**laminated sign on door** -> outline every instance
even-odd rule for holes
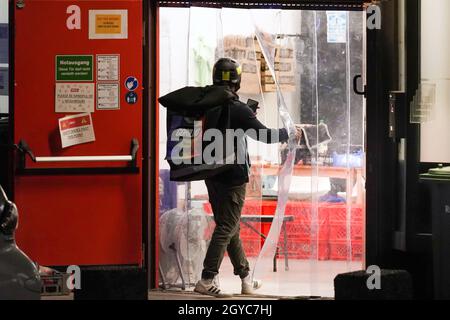
[[[94,112],[94,107],[95,103],[94,94],[95,87],[94,83],[57,83],[55,87],[55,112],[60,113],[71,113],[90,112]]]
[[[89,39],[128,39],[128,10],[89,10]]]
[[[62,148],[70,147],[71,146],[95,141],[95,136],[91,116],[88,112],[83,114],[69,116],[59,119],[59,125],[60,133],[62,144]]]

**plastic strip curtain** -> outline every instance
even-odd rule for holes
[[[278,31],[279,24],[277,22],[280,11],[272,11],[271,9],[268,17],[266,13],[263,17],[259,11],[251,10],[251,15],[254,25],[255,36],[262,51],[268,69],[274,81],[277,99],[278,112],[283,125],[289,131],[289,139],[286,150],[287,151],[285,163],[281,166],[278,176],[279,181],[278,186],[278,199],[274,218],[269,233],[262,249],[258,257],[253,274],[254,278],[262,279],[266,282],[276,282],[272,274],[274,270],[274,257],[276,256],[278,248],[278,241],[281,233],[285,215],[285,211],[288,199],[296,150],[295,131],[295,126],[285,102],[275,70],[275,60],[276,50],[274,45],[276,41],[276,37],[274,33]],[[264,32],[261,26],[263,20],[265,25],[273,28],[268,32]]]
[[[260,102],[257,117],[263,122],[267,122],[269,108],[275,109],[266,103],[262,90],[260,78],[260,61],[258,57],[257,43],[254,38],[254,28],[247,10],[240,10],[224,8],[218,10],[218,22],[218,28],[221,32],[222,37],[216,50],[216,59],[223,57],[233,58],[240,63],[242,70],[241,88],[238,92],[240,101],[246,102],[250,99]],[[240,229],[240,236],[245,253],[250,264],[251,271],[253,270],[264,240],[263,238],[267,232],[268,226],[257,219],[251,217],[261,215],[263,211],[262,190],[264,183],[263,178],[264,174],[263,161],[270,157],[271,148],[248,137],[246,143],[247,143],[251,164],[249,182],[246,188],[246,200],[243,208]],[[222,289],[227,292],[240,293],[240,279],[233,275],[233,268],[229,259],[225,257],[218,278]]]
[[[361,12],[329,11],[293,11],[288,13],[277,10],[252,10],[252,17],[255,27],[255,34],[262,49],[271,76],[275,81],[278,108],[282,124],[291,131],[293,125],[291,116],[297,124],[310,127],[304,131],[310,141],[317,141],[316,145],[308,150],[305,158],[301,146],[296,146],[290,141],[286,158],[279,173],[278,201],[275,219],[255,267],[254,278],[262,278],[268,285],[261,291],[267,294],[333,297],[333,278],[340,273],[361,269],[363,229],[363,206],[353,206],[353,192],[357,176],[355,167],[362,171],[364,150],[363,99],[352,92],[351,81],[353,75],[362,74],[362,16]],[[289,48],[294,48],[293,59],[296,63],[295,83],[290,86],[288,82],[287,61],[279,52],[289,52]],[[286,260],[286,255],[292,258],[290,264],[283,266],[281,258],[277,272],[273,268],[275,255]],[[332,137],[331,143],[324,143],[322,126],[327,126]],[[309,198],[299,199],[299,194],[309,192]],[[287,217],[293,218],[294,222],[283,222]],[[301,189],[309,183],[309,191]],[[283,232],[288,234],[285,240]]]
[[[159,170],[159,235],[158,239],[159,245],[159,258],[158,265],[160,285],[169,288],[174,286],[185,287],[187,280],[184,274],[186,270],[182,251],[186,251],[183,243],[187,231],[179,226],[186,225],[184,209],[180,204],[179,197],[181,191],[178,184],[170,181],[168,164],[165,160],[166,140],[166,109],[159,106]],[[160,9],[160,50],[159,54],[160,60],[160,96],[187,85],[188,81],[187,67],[188,59],[186,55],[189,43],[188,38],[189,11],[176,9],[169,10]],[[179,24],[171,23],[175,19]],[[170,76],[177,73],[176,77]]]
[[[160,96],[185,86],[204,86],[212,84],[212,69],[216,60],[222,57],[232,57],[239,61],[245,69],[242,86],[239,92],[241,102],[250,99],[260,102],[260,118],[265,119],[265,107],[264,98],[261,93],[253,34],[253,26],[246,10],[233,10],[192,7],[190,8],[160,8],[161,27],[160,78],[161,87]],[[207,190],[204,182],[176,183],[168,181],[168,165],[160,154],[160,165],[165,173],[162,199],[172,198],[172,204],[161,203],[160,211],[165,212],[160,219],[160,271],[166,279],[159,279],[169,287],[191,288],[200,277],[207,248],[215,225],[212,216],[212,209],[208,201]],[[251,179],[247,189],[247,198],[242,214],[246,216],[259,215],[262,211],[261,199],[262,189],[262,168],[261,159],[267,152],[264,146],[248,139],[249,152],[253,162]],[[263,240],[261,233],[263,226],[258,220],[244,219],[240,226],[242,242],[252,268],[260,251]],[[221,281],[224,276],[228,278],[234,273],[229,259],[225,258],[217,280],[225,290],[228,284],[231,292],[240,286],[239,281]],[[166,137],[165,126],[165,109],[160,107],[160,150],[165,150]]]
[[[242,214],[246,216],[270,214],[275,216],[271,224],[256,222],[241,223],[241,238],[255,278],[264,280],[263,288],[257,293],[284,296],[333,296],[333,279],[338,273],[361,269],[361,263],[355,260],[356,254],[354,234],[358,234],[360,207],[352,205],[355,167],[363,168],[362,164],[354,163],[355,153],[364,143],[363,116],[363,99],[352,94],[350,84],[353,75],[362,73],[362,14],[355,12],[327,12],[323,11],[190,8],[161,8],[160,96],[187,85],[200,86],[211,84],[212,65],[220,57],[227,56],[237,59],[243,67],[243,77],[239,93],[241,101],[256,100],[260,103],[258,118],[269,127],[286,127],[290,133],[290,142],[284,146],[267,146],[247,139],[253,166],[245,204]],[[167,180],[167,165],[162,151],[160,158],[162,189],[160,229],[160,265],[169,285],[190,287],[200,276],[204,257],[214,225],[204,183],[174,184]],[[220,271],[220,286],[227,292],[239,292],[240,282],[233,272],[229,259],[225,258]],[[294,123],[304,125],[310,149],[297,146],[294,141]],[[160,150],[165,150],[165,121],[164,108],[160,108]],[[333,142],[323,145],[323,125],[327,125]],[[271,212],[274,201],[262,199],[263,194],[277,195],[276,209]],[[264,242],[259,232],[267,238]],[[335,162],[330,164],[331,156]]]
[[[290,113],[296,114],[296,123],[300,125],[302,110],[296,110],[296,105],[301,109],[301,104],[298,98],[302,90],[310,94],[309,103],[307,109],[317,116],[318,110],[317,67],[317,40],[316,27],[317,23],[316,12],[294,11],[288,13],[278,10],[272,10],[264,12],[257,10],[252,10],[252,17],[255,27],[255,33],[264,54],[268,69],[276,87],[277,103],[280,118],[284,126],[290,133],[290,140],[284,153],[284,161],[281,166],[278,176],[279,183],[277,208],[270,232],[255,266],[254,277],[263,279],[268,285],[263,289],[264,293],[279,295],[310,295],[317,280],[315,275],[318,246],[317,240],[318,202],[317,195],[318,183],[318,166],[311,166],[311,172],[306,175],[310,177],[310,211],[297,212],[297,204],[290,200],[292,195],[290,191],[293,178],[293,169],[297,154],[297,143],[294,139],[295,125]],[[303,226],[306,230],[298,243],[291,240],[291,235],[295,236],[296,229],[290,231],[286,228],[287,208],[288,202],[294,207],[293,218],[303,220]],[[301,252],[298,258],[310,261],[308,271],[308,263],[301,266],[288,266],[289,254]],[[303,84],[296,76],[293,70],[287,72],[289,60],[294,64],[291,68],[301,68],[303,73],[309,74],[309,79]],[[278,264],[278,260],[272,260],[280,254],[284,256],[285,266],[281,265],[275,274],[273,263]],[[305,58],[301,62],[295,60],[298,55],[297,49],[303,50]],[[288,18],[298,21],[287,28],[291,29],[287,31],[284,23]],[[317,149],[310,149],[310,159],[317,159]],[[316,116],[314,121],[309,121],[310,125],[318,125],[318,120]],[[291,75],[295,80],[287,84],[286,79]],[[311,134],[317,136],[311,140],[318,140],[318,129]],[[307,184],[309,180],[305,180],[299,183]],[[301,42],[303,48],[297,48]],[[304,18],[308,22],[302,24]],[[282,236],[282,233],[290,233]],[[289,107],[286,102],[289,101]]]

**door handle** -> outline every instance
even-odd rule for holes
[[[353,79],[353,91],[358,95],[363,95],[366,99],[367,93],[366,87],[364,84],[364,89],[363,91],[359,91],[358,86],[358,80],[361,79],[362,79],[362,75],[356,75]]]
[[[24,174],[95,174],[129,173],[139,173],[139,169],[137,166],[137,153],[139,148],[139,144],[138,140],[134,138],[131,142],[130,155],[102,156],[78,156],[40,157],[36,156],[25,140],[21,140],[17,146],[20,153],[20,163],[18,168],[18,172]],[[35,163],[47,163],[90,162],[129,162],[126,167],[100,167],[64,168],[26,168],[26,155]]]

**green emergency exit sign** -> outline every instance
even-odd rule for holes
[[[56,55],[56,81],[93,81],[93,55]]]

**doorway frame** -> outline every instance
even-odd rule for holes
[[[159,57],[159,30],[158,11],[160,7],[187,7],[198,5],[199,1],[176,1],[176,4],[171,1],[160,1],[144,0],[144,25],[145,31],[144,52],[144,78],[147,82],[146,104],[149,103],[148,125],[143,127],[150,130],[148,144],[149,157],[143,160],[149,161],[148,184],[144,190],[148,196],[148,211],[142,214],[148,220],[147,231],[147,244],[146,256],[149,275],[149,289],[158,289],[158,270],[156,266],[158,261],[158,217],[159,213],[158,202],[158,183],[157,174],[159,170],[159,132],[158,127],[159,105],[158,101]],[[377,177],[386,174],[386,169],[376,164],[380,159],[380,155],[376,155],[367,159],[366,169],[370,166],[372,170],[367,170],[366,183],[366,195],[369,190],[377,190],[372,197],[366,197],[366,238],[365,259],[366,265],[376,264],[382,258],[378,243],[380,239],[379,235],[380,199],[380,190],[383,186]],[[367,52],[366,61],[366,84],[367,95],[366,102],[366,140],[367,156],[373,150],[377,150],[380,133],[379,129],[376,134],[368,135],[369,128],[381,126],[385,121],[381,108],[373,108],[379,103],[380,93],[378,84],[379,76],[369,77],[369,74],[378,70],[379,61],[372,61],[368,64],[369,59],[368,50],[378,44],[379,30],[366,31],[366,48]],[[339,0],[335,1],[323,0],[310,1],[302,0],[300,1],[249,1],[245,3],[225,2],[207,2],[204,6],[208,7],[257,8],[266,8],[270,2],[272,9],[297,10],[328,10],[365,11],[364,3],[372,2],[365,0]],[[368,113],[370,107],[372,112]]]

